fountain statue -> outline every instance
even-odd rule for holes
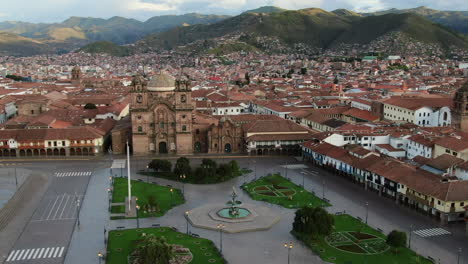
[[[238,196],[236,192],[234,187],[232,187],[231,201],[229,201],[228,200],[227,205],[230,205],[229,212],[229,214],[233,217],[238,217],[239,215],[239,209],[238,205],[242,204],[241,203],[241,201],[235,199],[238,197]]]

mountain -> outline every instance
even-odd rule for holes
[[[117,16],[107,19],[87,17],[72,17],[60,23],[54,23],[50,24],[42,23],[37,24],[24,22],[10,21],[0,22],[0,32],[14,34],[20,39],[24,45],[29,42],[33,50],[22,52],[25,54],[36,54],[36,51],[42,50],[46,53],[61,52],[65,52],[73,50],[87,44],[98,41],[109,41],[118,44],[125,44],[132,43],[141,39],[145,36],[151,33],[162,32],[178,26],[215,23],[227,18],[229,16],[213,15],[206,15],[192,13],[181,15],[159,16],[153,17],[144,22]],[[15,55],[21,55],[20,49],[16,49]],[[39,43],[43,44],[40,48],[36,47]],[[11,34],[8,40],[12,40]],[[22,40],[20,37],[27,38]]]
[[[361,15],[367,16],[371,16],[389,14],[395,14],[412,13],[420,15],[434,22],[439,23],[453,29],[468,35],[468,11],[438,11],[422,6],[417,8],[407,9],[397,9],[393,8],[388,10],[371,13],[364,13]]]
[[[87,45],[79,49],[77,52],[96,53],[102,53],[110,55],[115,56],[121,57],[130,55],[130,50],[129,48],[124,46],[120,46],[112,42],[106,41],[99,41]]]
[[[352,11],[345,9],[337,9],[333,11],[331,11],[331,12],[339,16],[356,17],[361,17],[362,15]]]
[[[236,35],[245,43],[259,48],[259,41],[270,42],[265,47],[269,46],[277,40],[291,47],[296,44],[303,43],[312,47],[324,49],[343,43],[356,43],[365,44],[393,32],[400,32],[415,40],[423,42],[437,44],[445,48],[451,45],[467,48],[468,46],[466,38],[418,15],[409,13],[403,14],[389,14],[378,16],[361,17],[352,13],[341,10],[329,12],[316,8],[309,8],[296,11],[285,11],[277,13],[245,13],[214,24],[178,27],[163,33],[149,35],[137,44],[140,51],[145,51],[161,49],[169,49],[215,38],[229,39]],[[266,37],[268,40],[260,40]]]
[[[47,53],[49,47],[46,45],[36,40],[31,39],[24,37],[11,33],[4,32],[0,32],[0,55],[5,56],[27,56],[39,54],[43,53]]]
[[[251,10],[250,10],[243,12],[243,14],[250,13],[277,13],[287,11],[286,9],[278,8],[280,7],[270,6],[264,6],[259,8]]]

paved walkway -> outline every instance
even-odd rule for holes
[[[66,264],[98,263],[98,259],[97,255],[99,251],[103,252],[105,251],[104,242],[104,229],[108,221],[108,196],[106,188],[109,188],[109,169],[102,169],[96,171],[90,180],[85,198],[82,205],[79,217],[80,227],[75,226],[75,230],[73,234],[65,260]]]

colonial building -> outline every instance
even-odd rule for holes
[[[468,83],[465,83],[465,84],[462,88],[457,91],[455,96],[454,99],[454,113],[453,122],[456,127],[464,132],[468,132]]]

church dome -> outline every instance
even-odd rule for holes
[[[165,73],[161,73],[152,77],[148,84],[148,90],[153,91],[162,92],[171,91],[175,90],[175,83],[176,79],[170,75],[169,75]]]

